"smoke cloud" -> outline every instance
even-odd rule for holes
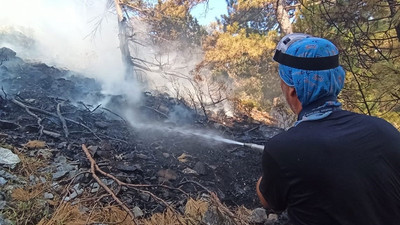
[[[112,90],[119,83],[123,81],[122,62],[119,47],[117,17],[109,8],[106,0],[70,0],[66,1],[56,0],[16,0],[10,1],[0,0],[0,22],[0,46],[8,47],[16,51],[18,56],[26,60],[43,62],[47,64],[80,72],[103,81],[107,90]]]
[[[144,23],[138,20],[132,20],[132,37],[142,45],[130,44],[131,56],[139,59],[138,63],[150,69],[150,71],[136,71],[136,78],[141,77],[146,81],[141,83],[134,79],[128,81],[124,79],[124,71],[119,46],[117,17],[112,6],[113,1],[101,0],[15,0],[11,1],[0,0],[0,46],[8,47],[16,51],[18,56],[25,60],[38,61],[54,66],[76,71],[101,81],[104,94],[123,95],[127,97],[128,102],[132,105],[140,101],[141,93],[145,87],[149,90],[169,94],[174,97],[183,98],[193,105],[201,101],[208,102],[211,95],[210,76],[204,76],[201,82],[194,82],[192,71],[201,60],[204,55],[200,47],[182,49],[180,42],[168,42],[165,50],[152,45],[152,37],[148,36],[149,27]],[[216,97],[222,93],[215,93]],[[100,103],[107,103],[107,99]],[[147,61],[141,64],[140,60]]]

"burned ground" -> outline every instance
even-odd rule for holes
[[[247,148],[215,142],[189,133],[194,130],[203,133],[217,134],[233,140],[261,144],[282,130],[255,122],[249,122],[239,118],[226,121],[225,125],[205,118],[186,105],[184,101],[172,98],[164,94],[142,93],[142,102],[130,106],[124,96],[105,96],[101,91],[101,85],[94,80],[73,72],[52,67],[39,63],[27,63],[15,56],[14,51],[4,48],[0,50],[0,83],[3,88],[0,97],[0,132],[3,143],[19,147],[33,140],[45,141],[47,149],[51,149],[51,159],[54,166],[48,168],[52,174],[52,180],[58,182],[69,181],[80,172],[89,170],[90,164],[82,149],[82,143],[89,147],[94,159],[102,170],[129,184],[153,185],[146,189],[177,209],[185,206],[188,195],[195,198],[214,192],[222,202],[229,206],[243,205],[248,208],[260,207],[255,192],[255,184],[261,173],[261,153]],[[118,193],[118,197],[131,208],[137,206],[147,215],[166,210],[166,206],[153,198],[148,194],[127,188],[120,188],[113,180],[104,178],[102,180]],[[81,174],[72,182],[78,189],[93,188],[94,179],[89,174]],[[152,121],[135,126],[125,118],[124,113],[128,108],[137,121]],[[112,100],[106,105],[94,104],[102,101],[106,97]],[[112,201],[111,196],[105,196],[102,201]],[[171,188],[160,187],[160,183]],[[36,152],[35,158],[42,156]]]

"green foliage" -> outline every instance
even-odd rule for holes
[[[215,73],[224,73],[234,80],[236,94],[231,98],[237,102],[255,102],[257,107],[265,109],[272,104],[272,99],[280,94],[279,82],[279,78],[276,73],[276,65],[272,60],[272,56],[278,37],[278,32],[272,28],[277,25],[272,1],[263,0],[251,1],[238,0],[236,1],[228,1],[228,16],[223,16],[222,20],[213,27],[213,31],[207,36],[203,42],[203,48],[205,51],[205,57],[202,66],[207,66],[212,69]]]

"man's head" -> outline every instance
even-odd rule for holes
[[[318,100],[326,98],[336,99],[344,84],[345,72],[340,65],[339,67],[338,50],[334,44],[325,39],[315,37],[305,34],[292,34],[284,36],[277,46],[274,58],[279,64],[279,74],[281,78],[281,88],[292,110],[298,115],[302,108]]]

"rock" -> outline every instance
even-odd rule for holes
[[[44,198],[47,199],[53,199],[54,197],[55,196],[51,193],[47,192],[44,193]]]
[[[18,178],[17,176],[7,172],[3,170],[0,170],[0,176],[6,179],[13,180],[17,180]]]
[[[159,182],[167,182],[171,180],[175,180],[177,179],[177,175],[173,170],[169,169],[164,169],[166,170],[162,169],[164,170],[159,170],[157,173]]]
[[[265,224],[268,225],[273,225],[278,222],[278,218],[279,218],[277,214],[269,214]]]
[[[59,180],[65,176],[69,171],[63,170],[59,170],[61,171],[58,171],[54,173],[53,174],[52,176],[53,180]]]
[[[52,176],[54,180],[58,180],[62,178],[68,173],[74,170],[76,170],[76,167],[66,163],[60,163],[58,167],[57,166],[57,170],[54,174],[53,172],[53,176]]]
[[[0,186],[1,186],[5,185],[8,181],[2,177],[0,177]]]
[[[132,210],[135,217],[135,218],[140,217],[144,215],[143,211],[137,206],[135,206]]]
[[[191,174],[198,175],[198,173],[194,170],[189,168],[185,168],[182,172],[185,174]]]
[[[205,164],[201,162],[197,162],[194,167],[193,169],[199,174],[202,175],[206,175],[207,173],[206,169],[206,165]]]
[[[110,179],[101,178],[101,180],[105,185],[109,186],[113,184],[114,182],[114,180]]]
[[[250,223],[260,224],[264,224],[268,219],[268,217],[266,213],[266,210],[262,208],[257,208],[253,210],[250,217]]]
[[[99,148],[99,146],[91,146],[87,147],[87,148],[91,154],[93,156],[94,156]]]
[[[14,168],[20,161],[19,157],[10,150],[5,148],[0,147],[0,165],[4,165],[10,167],[10,168]]]
[[[100,185],[96,182],[94,183],[93,183],[91,187],[92,187],[91,191],[89,192],[93,193],[98,192],[100,187]]]
[[[65,197],[63,200],[65,201],[69,201],[72,200],[78,196],[83,193],[84,189],[78,187],[81,185],[78,183],[77,184],[76,183],[72,189],[71,189],[72,191],[70,195]]]
[[[169,158],[170,156],[170,154],[168,153],[162,153],[165,158]]]
[[[45,178],[41,176],[42,177],[39,177],[40,182],[42,183],[46,183],[47,179],[46,181],[46,178]]]
[[[38,178],[32,175],[30,175],[29,178],[30,183],[32,184],[36,184],[39,180]]]

